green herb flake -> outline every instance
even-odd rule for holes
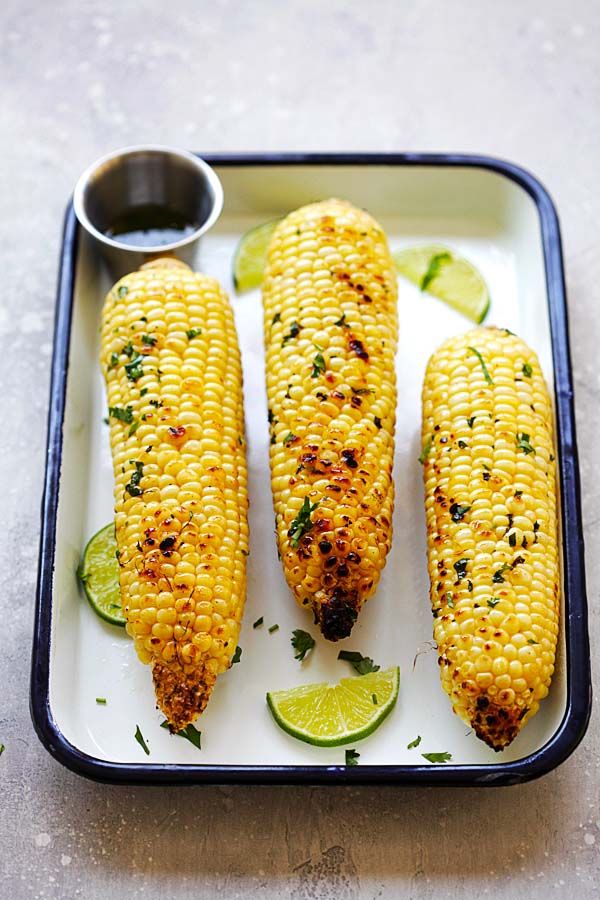
[[[148,346],[154,346],[157,342],[157,337],[147,334],[143,334],[141,338],[142,343]]]
[[[291,432],[289,432],[283,439],[282,444],[286,445],[296,440],[296,436]]]
[[[517,449],[522,449],[526,456],[531,453],[535,454],[535,450],[530,442],[530,438],[529,434],[523,432],[522,434],[516,433],[516,441]]]
[[[372,701],[374,705],[377,705],[378,703],[377,695],[376,694],[372,694]]]
[[[96,697],[95,700],[97,705],[105,705],[108,703],[107,702],[106,698],[102,697]]]
[[[140,496],[144,492],[139,486],[143,473],[143,463],[139,461],[130,461],[135,464],[135,472],[132,473],[129,483],[125,487],[125,491],[131,495],[129,496]]]
[[[490,385],[494,383],[490,375],[482,355],[476,348],[469,346],[467,349],[473,353],[478,357],[484,376],[486,383]]]
[[[295,629],[292,634],[291,643],[293,648],[296,652],[294,657],[296,660],[303,661],[307,655],[312,651],[315,646],[315,640],[309,633],[301,629]]]
[[[150,756],[150,751],[142,734],[139,725],[136,725],[135,738],[140,745],[144,751],[146,755]]]
[[[515,547],[517,541],[516,534],[515,532],[511,532],[508,537],[509,537],[509,543],[510,547]]]
[[[5,745],[2,743],[0,743],[0,756],[1,756],[5,749]]]
[[[445,752],[431,753],[422,753],[421,756],[431,763],[440,763],[442,764],[448,762],[452,759],[452,754],[448,752],[444,751]]]
[[[242,653],[242,648],[238,645],[231,659],[231,666],[240,662]]]
[[[335,326],[348,328],[350,327],[346,322],[346,315],[344,312],[342,316],[338,321],[337,320],[334,324]]]
[[[470,559],[463,558],[456,562],[453,566],[457,574],[457,580],[460,582],[466,575],[466,569]]]
[[[114,352],[112,352],[110,358],[109,364],[107,367],[107,371],[109,371],[117,366],[119,358],[119,357],[118,353]]]
[[[452,609],[454,609],[454,602],[453,595],[451,592],[447,592],[445,596],[446,601],[448,606]]]
[[[132,436],[137,430],[140,426],[141,424],[141,420],[135,420],[131,425],[128,432],[128,437]]]
[[[527,640],[527,643],[531,645],[538,645],[539,643],[539,642],[531,638]]]
[[[491,598],[493,599],[488,599],[487,602],[488,607],[492,608],[492,609],[500,602],[499,598]]]
[[[255,629],[263,625],[264,621],[264,617],[261,616],[261,617],[254,622],[252,627]]]
[[[468,417],[467,422],[468,425],[472,430],[474,422],[476,418],[476,416],[473,416],[469,418]]]
[[[270,634],[274,633],[279,630],[279,626],[278,624],[274,624],[268,628],[268,633]]]
[[[467,512],[471,509],[471,505],[460,505],[454,502],[450,507],[450,512],[453,522],[460,522],[464,517]]]
[[[464,449],[468,447],[467,443],[462,440],[458,440],[458,446],[460,449]]]
[[[273,326],[277,323],[281,321],[281,314],[282,313],[278,312],[273,316],[271,325]]]
[[[504,563],[494,574],[492,579],[494,583],[504,583],[505,580],[503,576],[505,572],[511,569],[511,565],[508,563]]]
[[[416,738],[407,745],[407,749],[409,750],[418,747],[421,742],[422,738],[419,734]]]
[[[318,503],[311,504],[308,497],[305,497],[303,504],[297,516],[292,522],[288,534],[291,546],[295,548],[298,547],[301,537],[313,528],[313,524],[310,518],[311,514],[318,508]]]
[[[358,761],[361,755],[354,749],[345,749],[345,765],[349,767],[358,765]]]
[[[452,257],[450,253],[446,252],[442,252],[434,255],[431,259],[427,270],[421,281],[420,288],[422,292],[426,290],[431,282],[437,277],[443,264],[451,261]]]
[[[516,490],[514,494],[515,499],[516,498],[520,498],[522,496],[523,492],[523,490]]]
[[[133,421],[133,412],[132,408],[129,404],[126,408],[114,407],[109,407],[109,416],[130,425]]]
[[[522,372],[525,377],[531,378],[533,373],[533,370],[530,364],[526,363],[525,363],[522,368]]]
[[[190,340],[196,337],[201,334],[202,334],[202,328],[198,327],[194,328],[192,328],[188,330],[186,330],[186,335],[188,338]]]
[[[428,457],[431,451],[433,444],[433,437],[428,437],[426,441],[422,451],[417,460],[422,464],[424,464]]]
[[[374,394],[376,390],[368,388],[358,388],[351,387],[352,393],[358,396],[368,394]]]
[[[141,397],[145,396],[148,392],[149,389],[147,387],[140,389],[140,397]]]
[[[124,366],[127,378],[131,381],[135,382],[141,378],[144,374],[143,369],[144,356],[137,354]]]
[[[349,651],[343,650],[338,653],[338,660],[348,661],[359,675],[363,675],[378,671],[380,670],[380,666],[373,663],[373,659],[363,655],[356,651]]]
[[[128,293],[129,288],[125,285],[121,285],[117,290],[117,295],[119,299],[121,299],[125,297]]]
[[[282,342],[282,348],[290,340],[298,336],[302,328],[295,320],[290,325],[290,329],[289,333],[284,336]]]
[[[326,371],[326,365],[325,360],[321,352],[318,352],[314,358],[313,363],[313,369],[311,374],[311,378],[315,378]]]
[[[121,352],[126,356],[131,359],[131,358],[134,354],[134,349],[133,345],[131,341],[128,341],[128,342],[123,348]]]
[[[201,734],[191,723],[184,728],[176,732],[172,732],[173,736],[178,736],[187,740],[195,746],[199,750],[201,750]],[[169,721],[165,720],[160,723],[160,727],[170,731]]]

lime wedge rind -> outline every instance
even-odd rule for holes
[[[263,223],[247,231],[241,238],[235,250],[233,260],[233,281],[236,292],[241,293],[260,287],[263,277],[266,261],[268,246],[276,226],[282,220],[279,219]]]
[[[345,678],[335,685],[324,683],[306,685],[288,690],[267,693],[267,704],[277,724],[292,737],[314,746],[334,747],[362,740],[372,734],[390,714],[397,702],[400,675],[398,666],[394,666],[385,670],[361,676]],[[337,717],[329,712],[336,704],[339,712]],[[377,697],[377,705],[372,700],[374,693]],[[348,727],[348,719],[352,720],[352,727]]]
[[[84,550],[77,572],[88,601],[96,614],[106,621],[123,627],[126,623],[121,606],[118,563],[115,555],[117,548],[113,522],[102,528],[90,538]]]
[[[421,289],[425,279],[427,283],[425,290],[477,324],[482,324],[489,310],[490,297],[487,285],[479,270],[469,261],[446,246],[435,244],[408,248],[396,251],[393,256],[397,271]],[[437,258],[439,265],[434,265]],[[432,278],[432,262],[434,274]]]

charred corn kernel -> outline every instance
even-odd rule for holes
[[[263,290],[272,482],[278,546],[286,578],[298,604],[312,610],[326,639],[335,640],[347,637],[365,600],[373,594],[391,544],[393,500],[392,471],[396,398],[394,359],[397,341],[396,273],[382,229],[369,215],[342,201],[330,200],[298,209],[279,224],[270,243]]]
[[[540,701],[547,693],[553,672],[558,630],[559,590],[555,465],[553,447],[551,402],[537,356],[521,339],[505,330],[481,327],[446,342],[432,355],[426,370],[423,392],[422,446],[431,597],[442,684],[451,699],[456,713],[490,746],[500,751],[514,739],[522,725],[538,711]]]
[[[102,315],[101,362],[106,381],[115,481],[115,522],[119,556],[121,597],[130,635],[142,662],[151,663],[158,704],[176,732],[194,720],[206,705],[218,674],[226,670],[236,649],[244,602],[248,543],[246,467],[240,357],[231,308],[218,283],[171,259],[158,259],[120,280],[107,295]]]

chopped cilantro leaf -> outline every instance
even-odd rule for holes
[[[318,352],[314,358],[313,363],[313,370],[311,374],[311,378],[315,378],[326,371],[326,364],[323,356],[321,352]]]
[[[150,346],[154,346],[157,342],[157,337],[147,334],[143,334],[141,340],[145,345]]]
[[[109,407],[109,416],[125,423],[126,424],[131,424],[133,421],[133,412],[132,408],[129,404],[125,409],[118,407]]]
[[[124,366],[127,378],[134,382],[140,379],[143,375],[143,368],[144,356],[137,354]]]
[[[298,547],[301,537],[313,528],[313,524],[310,518],[311,514],[318,508],[318,503],[311,504],[308,497],[305,497],[303,504],[297,516],[292,522],[288,534],[291,546],[295,548]]]
[[[531,378],[532,376],[533,370],[530,364],[526,363],[525,363],[522,368],[523,375],[526,377]]]
[[[461,581],[465,577],[466,573],[466,569],[469,562],[468,558],[462,558],[456,562],[453,566],[457,574],[458,581]]]
[[[107,702],[106,698],[102,697],[96,697],[96,704],[101,705],[105,705],[108,703]]]
[[[128,291],[128,287],[125,285],[121,285],[117,290],[117,296],[121,299],[125,297],[127,295]]]
[[[278,312],[273,316],[272,321],[272,326],[277,323],[281,321],[281,314],[282,313]]]
[[[416,738],[407,745],[407,749],[413,749],[417,747],[421,742],[422,737],[419,734]]]
[[[254,622],[252,627],[255,629],[263,625],[264,621],[264,617],[261,616],[261,617]]]
[[[468,417],[467,422],[469,427],[473,429],[473,425],[476,418],[476,416],[473,416],[469,418]]]
[[[202,328],[198,327],[194,328],[192,328],[188,330],[186,330],[186,335],[188,338],[190,340],[201,334],[202,334]]]
[[[285,445],[292,442],[296,440],[296,436],[291,432],[289,432],[283,439],[282,443]]]
[[[476,348],[469,346],[467,349],[474,353],[478,358],[483,372],[486,383],[490,385],[494,383],[490,375],[482,355]]]
[[[492,579],[494,583],[504,583],[505,579],[504,580],[503,574],[507,571],[511,569],[511,565],[508,563],[504,563],[494,574]]]
[[[312,651],[315,646],[315,640],[309,633],[301,629],[295,629],[292,634],[291,643],[293,648],[296,652],[294,658],[300,661],[304,660],[308,653]]]
[[[422,452],[418,458],[418,461],[422,464],[424,464],[429,455],[433,445],[433,438],[429,437],[426,441],[424,446]]]
[[[453,521],[458,522],[462,520],[467,512],[471,509],[471,505],[460,505],[454,502],[450,507],[450,513]]]
[[[517,448],[523,450],[526,456],[531,453],[535,454],[535,450],[530,442],[530,438],[529,434],[523,432],[522,434],[516,433],[516,442]]]
[[[423,758],[432,763],[446,763],[452,759],[452,754],[448,752],[439,752],[437,753],[423,753],[421,754]]]
[[[107,367],[107,371],[109,371],[117,366],[118,362],[118,355],[116,352],[112,352],[110,358],[109,364]]]
[[[447,592],[445,596],[446,601],[448,606],[453,609],[454,609],[454,602],[453,595],[451,592]]]
[[[140,745],[144,751],[146,755],[150,755],[150,751],[142,734],[139,725],[136,725],[135,739]]]
[[[295,320],[290,325],[290,329],[289,333],[284,336],[282,342],[282,347],[290,340],[298,336],[299,333],[302,328]]]
[[[200,750],[201,748],[201,734],[191,723],[184,728],[176,732],[171,732],[176,736],[182,737],[187,740]],[[165,719],[159,726],[165,729],[170,730],[169,722]]]
[[[421,291],[425,291],[429,285],[439,274],[442,265],[448,262],[452,259],[451,254],[447,252],[443,252],[434,255],[431,259],[427,270],[421,281],[420,287]]]
[[[231,667],[235,664],[240,662],[241,657],[242,653],[242,648],[238,645],[231,659]]]
[[[347,314],[343,313],[342,317],[337,321],[334,323],[336,326],[348,328],[350,327],[346,322],[346,315]]]
[[[279,626],[278,624],[274,624],[268,628],[268,633],[271,634],[279,630]]]
[[[373,659],[362,655],[360,652],[343,650],[338,653],[338,659],[350,662],[352,666],[358,674],[363,675],[373,672],[379,671],[380,667],[379,665],[374,664]]]
[[[358,761],[361,755],[354,749],[345,749],[345,762],[346,766],[354,766],[358,765]]]

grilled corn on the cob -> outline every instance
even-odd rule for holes
[[[382,228],[368,215],[345,202],[333,199],[298,209],[279,224],[270,243],[263,287],[268,402],[271,433],[271,467],[278,545],[286,578],[298,603],[312,610],[326,639],[335,640],[348,636],[363,602],[374,593],[391,541],[393,501],[392,471],[396,397],[394,361],[397,340],[396,273]]]
[[[540,700],[546,696],[553,672],[558,629],[559,591],[555,474],[551,402],[536,354],[520,339],[506,330],[482,327],[445,342],[429,360],[424,381],[422,442],[431,598],[442,685],[451,698],[455,712],[490,746],[499,751],[512,741],[523,724],[537,712]]]
[[[173,260],[160,259],[121,279],[107,295],[102,315],[101,362],[106,381],[115,479],[115,520],[120,569],[121,598],[128,630],[141,661],[151,664],[157,699],[173,730],[180,730],[204,710],[218,674],[227,669],[236,648],[245,596],[245,558],[248,549],[247,490],[240,358],[231,308],[218,283]]]

